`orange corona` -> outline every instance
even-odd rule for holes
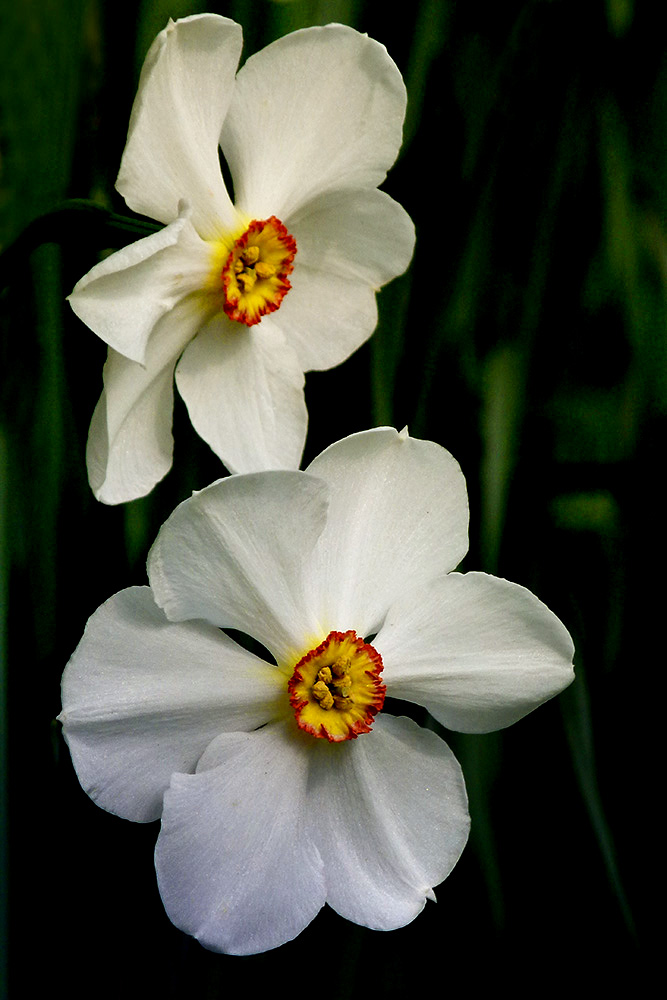
[[[335,742],[351,739],[370,731],[373,719],[384,703],[385,687],[380,678],[383,666],[380,654],[353,631],[341,632],[332,631],[322,643],[308,652],[300,659],[288,684],[289,697],[299,728],[316,737]]]
[[[225,261],[221,275],[224,294],[223,310],[232,320],[251,326],[259,322],[263,315],[277,310],[291,286],[288,276],[292,271],[297,247],[294,238],[279,219],[272,215],[268,220],[251,222],[248,228],[234,244]]]

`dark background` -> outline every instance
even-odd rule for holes
[[[644,994],[658,903],[657,747],[659,694],[664,668],[664,487],[667,391],[666,297],[667,66],[660,4],[627,0],[502,2],[420,0],[396,10],[374,2],[103,3],[99,0],[27,0],[0,18],[0,247],[8,248],[2,267],[0,379],[0,653],[2,668],[4,918],[8,918],[11,995],[226,997],[231,989],[257,996],[280,987],[327,997],[477,994],[493,988],[531,998],[566,989]],[[222,474],[218,461],[192,431],[182,403],[176,401],[174,469],[149,497],[115,509],[97,504],[87,485],[84,457],[88,424],[99,392],[106,347],[72,315],[63,298],[104,251],[138,238],[84,211],[49,214],[67,198],[87,198],[123,214],[126,210],[113,188],[142,57],[167,19],[206,9],[232,16],[245,28],[245,56],[293,28],[339,19],[383,42],[403,73],[410,96],[404,147],[383,188],[406,207],[417,225],[417,249],[410,271],[379,294],[381,324],[370,342],[341,368],[307,376],[310,429],[304,462],[347,433],[386,423],[437,441],[455,454],[467,478],[471,504],[471,546],[462,568],[491,571],[529,587],[563,619],[576,641],[576,681],[565,693],[507,731],[486,736],[444,734],[462,763],[470,794],[473,835],[457,867],[413,924],[387,935],[354,926],[325,910],[296,941],[264,955],[240,958],[210,954],[170,924],[160,904],[151,859],[158,826],[130,824],[98,810],[79,787],[57,724],[60,676],[90,614],[114,591],[145,580],[145,556],[159,526],[180,500]]]

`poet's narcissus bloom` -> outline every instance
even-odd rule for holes
[[[223,17],[205,14],[170,23],[150,48],[142,73],[116,187],[132,210],[166,224],[164,229],[106,258],[78,282],[69,299],[75,313],[109,345],[102,394],[91,423],[87,454],[89,478],[96,497],[111,504],[146,495],[172,465],[173,376],[196,430],[233,473],[299,466],[308,421],[303,392],[304,372],[338,365],[369,337],[377,322],[375,291],[407,268],[414,244],[414,228],[404,209],[378,189],[400,148],[406,96],[400,73],[382,45],[342,24],[308,28],[280,39],[249,59],[236,74],[242,46],[241,26]],[[233,202],[220,169],[219,144],[233,182]]]
[[[563,689],[572,679],[572,642],[564,626],[536,597],[520,586],[480,573],[451,573],[467,550],[468,511],[464,478],[454,458],[440,446],[385,428],[350,436],[325,450],[305,472],[280,470],[224,478],[181,504],[163,526],[148,558],[149,586],[116,594],[93,615],[63,677],[63,728],[80,782],[100,807],[134,821],[162,820],[156,851],[157,882],[171,921],[212,950],[243,954],[268,950],[296,936],[326,903],[354,923],[391,930],[412,920],[451,870],[465,845],[469,823],[464,782],[458,762],[435,732],[383,710],[385,694],[421,705],[446,727],[475,734],[508,726]],[[271,652],[272,663],[240,646],[223,628],[247,633]]]

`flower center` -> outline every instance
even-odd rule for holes
[[[318,738],[325,738],[332,742],[340,742],[370,731],[374,715],[383,707],[386,688],[379,679],[383,666],[380,654],[353,631],[341,632],[332,631],[322,643],[305,654],[298,663],[288,684],[290,699],[299,728]]]
[[[293,270],[292,262],[296,253],[296,242],[280,220],[273,216],[263,221],[253,221],[245,232],[234,244],[222,268],[221,277],[224,293],[223,311],[232,319],[250,326],[259,322],[262,316],[279,308],[282,300],[291,287],[287,277]]]

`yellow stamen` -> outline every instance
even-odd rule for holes
[[[250,266],[256,264],[259,259],[260,253],[259,247],[255,245],[245,248],[241,253],[240,258],[245,265]]]
[[[258,261],[254,269],[256,276],[262,279],[266,279],[276,274],[276,268],[272,265],[263,261]]]
[[[323,710],[328,710],[332,708],[334,704],[334,698],[329,689],[324,681],[320,680],[313,685],[312,694]]]
[[[251,291],[257,280],[257,276],[251,271],[244,271],[237,275],[237,281],[242,290],[245,295]]]

